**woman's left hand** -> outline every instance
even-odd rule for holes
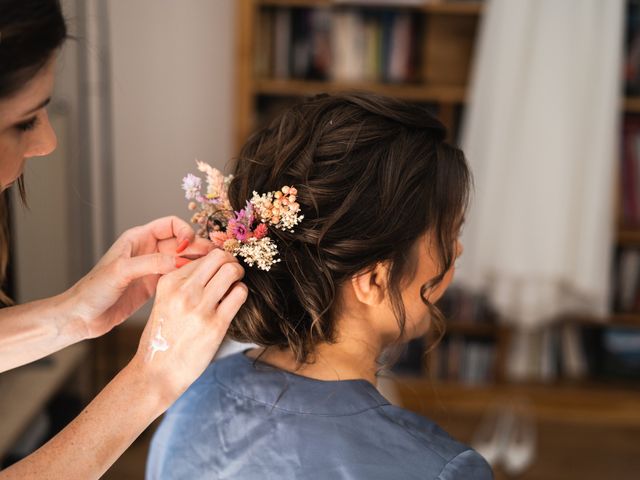
[[[175,270],[186,261],[178,258],[178,253],[193,258],[204,256],[214,248],[211,242],[196,236],[191,226],[177,217],[171,216],[155,220],[145,225],[132,228],[124,232],[90,272],[67,291],[63,295],[73,319],[72,327],[80,338],[93,338],[103,335],[122,322],[141,307],[155,292],[159,276]]]

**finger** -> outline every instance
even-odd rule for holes
[[[214,254],[213,250],[205,255],[193,255],[200,258],[188,258],[186,255],[187,251],[182,256],[176,257],[176,265],[179,269],[179,274],[177,271],[169,274],[181,279],[181,281],[186,281],[188,280],[195,284],[197,282],[192,279],[193,276],[203,263],[208,256]],[[219,255],[222,255],[225,259],[225,261],[237,262],[236,258],[219,249],[216,249]],[[204,284],[199,286],[202,288]]]
[[[162,217],[135,229],[134,236],[136,240],[148,240],[149,236],[157,242],[163,240],[176,238],[179,245],[186,239],[190,243],[195,239],[195,233],[190,224],[183,220],[175,216]]]
[[[189,273],[186,283],[194,287],[198,287],[203,288],[218,271],[222,266],[228,263],[239,265],[235,257],[219,249],[215,249],[204,257],[182,268],[184,269],[196,263],[198,264],[193,271]]]
[[[118,263],[119,273],[128,284],[138,278],[153,274],[166,274],[177,269],[176,262],[176,257],[172,255],[154,253],[130,258]]]
[[[205,257],[194,259],[190,259],[180,256],[175,258],[175,263],[177,270],[164,276],[167,277],[175,277],[174,280],[178,278],[184,281],[192,275],[198,267]],[[179,259],[184,258],[184,261]]]
[[[230,287],[242,279],[244,275],[244,270],[239,263],[228,263],[223,265],[207,284],[204,291],[204,297],[203,302],[206,309],[214,309],[219,302],[223,299]]]
[[[188,256],[203,256],[211,252],[216,246],[215,244],[208,240],[201,237],[196,237],[194,241],[182,252],[183,255]]]
[[[179,269],[180,268],[192,262],[193,260],[183,257],[176,257],[175,260],[175,267]]]
[[[182,254],[183,256],[196,257],[205,255],[211,251],[216,246],[208,240],[201,237],[196,237],[190,244],[185,240],[182,244],[178,245],[177,240],[173,238],[159,241],[157,243],[157,250],[162,253],[171,254]],[[178,252],[185,242],[187,242],[187,247]]]
[[[185,239],[181,241],[176,249],[176,253],[182,253],[189,245],[189,240],[187,239]]]
[[[216,319],[222,323],[227,329],[229,323],[230,323],[246,300],[248,295],[248,288],[242,283],[238,282],[232,286],[227,294],[220,303],[216,311]]]

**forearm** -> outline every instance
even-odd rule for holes
[[[29,363],[59,350],[79,341],[84,338],[78,322],[74,321],[69,312],[67,296],[59,295],[54,297],[25,304],[6,308],[0,310],[0,372],[5,371]]]
[[[0,473],[0,480],[31,478],[36,479],[97,479],[105,472],[144,430],[155,419],[168,407],[170,402],[160,394],[157,386],[140,374],[140,369],[132,363],[117,375],[80,415],[55,437],[33,454]]]

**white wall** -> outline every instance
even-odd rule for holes
[[[184,218],[189,216],[180,186],[182,177],[195,169],[195,157],[222,168],[232,155],[232,119],[234,51],[234,0],[108,0],[113,136],[115,234],[130,227],[167,214],[177,214]]]

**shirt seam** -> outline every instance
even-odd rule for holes
[[[464,454],[466,454],[469,452],[474,452],[474,450],[470,449],[466,449],[458,454],[446,463],[436,478],[436,480],[442,480],[442,475],[448,467],[451,464],[457,459]]]
[[[284,408],[256,399],[248,395],[233,390],[221,381],[218,379],[217,368],[213,372],[214,376],[214,382],[224,389],[228,394],[237,398],[241,398],[250,400],[260,405],[264,406],[283,412],[293,414],[318,416],[323,417],[342,417],[358,415],[363,413],[390,404],[374,405],[362,410],[343,414],[329,414],[297,411]],[[369,393],[369,398],[373,398]]]

